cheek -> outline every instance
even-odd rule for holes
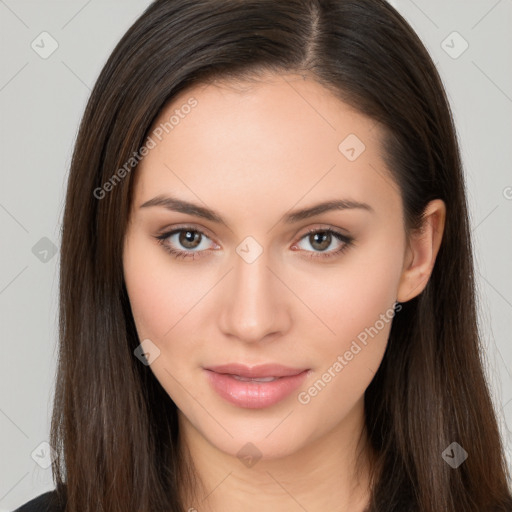
[[[318,327],[318,342],[315,355],[318,363],[316,379],[300,398],[299,402],[304,404],[315,402],[314,407],[326,407],[330,404],[338,404],[337,415],[343,416],[361,397],[370,383],[381,362],[386,348],[394,314],[394,306],[402,264],[399,239],[393,244],[386,243],[390,236],[382,236],[373,240],[340,260],[339,266],[334,266],[324,273],[314,275],[315,284],[309,279],[304,278],[300,285],[306,303],[315,305],[314,310],[323,323],[311,317],[309,331],[314,321]]]
[[[178,270],[171,272],[169,257],[162,248],[148,248],[148,242],[143,240],[132,240],[126,247],[123,260],[125,281],[132,311],[137,329],[140,338],[150,338],[158,344],[165,336],[186,314],[190,308],[189,304],[198,299],[198,292],[195,283],[191,283],[189,278]]]
[[[315,300],[324,307],[319,309],[321,316],[332,332],[320,337],[315,356],[317,363],[314,382],[298,397],[299,403],[306,405],[310,404],[320,414],[324,408],[331,408],[334,422],[341,420],[361,398],[372,380],[381,363],[386,347],[394,315],[394,288],[396,279],[391,272],[380,273],[376,267],[372,272],[354,271],[340,277],[338,287],[332,281]]]
[[[385,325],[390,324],[389,318],[392,314],[401,273],[402,263],[399,242],[395,246],[385,243],[386,237],[382,236],[380,240],[376,238],[365,245],[348,252],[341,258],[338,264],[303,275],[296,284],[296,291],[311,308],[316,315],[319,335],[332,341],[325,345],[330,349],[334,347],[341,348],[359,335],[376,326],[378,330],[386,330],[381,321],[382,315],[386,316]],[[311,316],[311,323],[316,319]]]

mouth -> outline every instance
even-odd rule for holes
[[[256,367],[250,367],[243,365],[235,365],[231,364],[220,366],[204,368],[210,386],[219,396],[231,404],[241,408],[258,409],[269,407],[282,401],[286,398],[303,383],[310,371],[309,369],[301,369],[285,367],[281,365],[267,365]]]
[[[308,370],[307,368],[294,368],[275,363],[270,363],[252,366],[247,365],[240,363],[230,363],[226,364],[206,367],[205,369],[217,373],[230,375],[241,380],[252,380],[264,382],[267,382],[281,378],[286,377],[294,376]]]

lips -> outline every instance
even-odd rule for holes
[[[267,379],[263,382],[272,377],[277,378],[287,377],[297,375],[307,370],[307,368],[294,368],[272,363],[254,366],[249,366],[238,363],[230,363],[228,364],[205,367],[205,369],[221,374],[227,374],[242,378],[239,380],[263,379]]]
[[[213,390],[226,401],[240,408],[259,409],[270,407],[286,399],[300,386],[304,383],[311,370],[286,367],[278,364],[268,364],[256,366],[250,366],[235,363],[203,368],[208,382]]]

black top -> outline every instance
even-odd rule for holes
[[[57,499],[57,494],[55,490],[53,490],[40,495],[16,509],[14,512],[64,512],[65,508]]]

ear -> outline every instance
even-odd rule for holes
[[[438,198],[428,203],[423,215],[423,223],[419,230],[412,233],[408,240],[404,258],[404,264],[398,288],[397,297],[397,302],[407,302],[421,293],[426,286],[431,275],[441,243],[444,230],[446,214],[446,207],[444,202]]]

